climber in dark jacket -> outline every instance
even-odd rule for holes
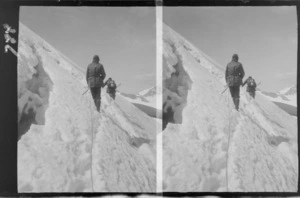
[[[247,91],[252,98],[255,98],[256,85],[257,86],[255,81],[250,75],[244,82],[242,85],[243,87],[247,82]]]
[[[93,61],[92,63],[88,65],[86,75],[86,80],[91,92],[96,107],[98,112],[100,112],[101,98],[101,88],[103,84],[103,80],[105,79],[106,75],[103,65],[100,62],[99,64],[100,59],[98,55],[96,55],[93,57]]]
[[[117,86],[114,80],[111,79],[113,78],[108,78],[108,79],[103,85],[103,87],[107,85],[107,92],[109,95],[111,97],[115,100]]]
[[[225,75],[225,79],[230,90],[231,95],[236,109],[237,110],[239,109],[240,87],[242,84],[242,80],[245,74],[244,71],[242,64],[239,62],[238,61],[239,58],[237,54],[234,54],[232,57],[232,61],[228,63],[226,68]]]

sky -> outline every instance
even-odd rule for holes
[[[156,23],[155,7],[46,7],[21,7],[20,12],[20,22],[21,22],[78,65],[86,70],[88,64],[92,62],[92,58],[96,54],[100,56],[100,61],[104,66],[107,76],[113,78],[117,84],[122,83],[118,90],[127,93],[136,93],[149,88],[155,85],[156,75]]]
[[[262,83],[257,87],[265,91],[275,92],[292,85],[296,85],[297,63],[297,18],[295,6],[283,6],[279,7],[164,7],[163,12],[163,22],[169,26],[184,37],[198,48],[217,62],[225,67],[231,60],[232,55],[236,52],[239,56],[239,60],[243,65],[245,72],[245,77],[252,76],[256,81]]]

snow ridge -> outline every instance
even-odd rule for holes
[[[169,81],[171,74],[176,71],[174,67],[179,61],[181,66],[191,79],[192,84],[186,98],[185,106],[182,111],[182,124],[175,124],[169,123],[163,133],[164,148],[163,153],[164,158],[163,171],[164,178],[163,185],[163,191],[214,191],[221,192],[225,191],[240,192],[262,192],[266,191],[293,192],[297,191],[298,177],[297,123],[295,119],[258,93],[254,101],[249,97],[245,90],[241,88],[240,111],[236,112],[233,107],[233,103],[229,91],[221,94],[224,89],[224,68],[220,68],[211,61],[200,51],[187,45],[187,41],[169,28],[164,26],[163,82]],[[171,96],[173,101],[177,98],[182,99],[182,95],[175,92],[180,90],[173,90],[164,83],[164,95]],[[175,113],[179,103],[174,101]]]
[[[148,116],[119,95],[114,102],[103,90],[102,96],[101,113],[97,112],[89,92],[82,96],[86,88],[84,73],[59,52],[25,26],[20,23],[19,46],[18,79],[18,91],[19,95],[18,104],[20,117],[28,116],[28,112],[33,112],[35,115],[26,120],[27,126],[18,143],[18,192],[25,192],[142,192],[154,192],[156,188],[155,150],[156,134],[155,128],[156,120]],[[35,82],[33,87],[27,86],[31,81]],[[40,117],[44,118],[44,122],[39,122]],[[39,111],[44,116],[39,116]],[[36,76],[41,77],[35,80]]]
[[[190,52],[190,55],[192,55],[196,61],[200,63],[203,67],[205,67],[211,71],[215,75],[220,77],[221,75],[220,71],[221,72],[225,71],[225,68],[218,63],[203,52],[188,41],[180,35],[175,31],[165,24],[164,25],[163,29],[164,31],[166,36],[163,37],[164,41],[168,43],[170,39],[172,44],[174,42],[175,47],[183,47],[188,51]]]

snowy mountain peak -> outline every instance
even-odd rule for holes
[[[151,96],[156,96],[157,91],[157,87],[155,86],[153,87],[152,87],[148,89],[146,89],[138,93],[138,95],[146,97]]]
[[[161,113],[162,105],[162,101],[158,98],[162,98],[162,93],[161,88],[156,88],[158,87],[154,86],[152,88],[146,89],[142,91],[137,94],[133,94],[121,93],[120,94],[130,102],[140,109],[142,111],[148,115],[155,118],[161,118],[162,116],[162,111]]]
[[[163,30],[163,37],[164,43],[168,43],[170,45],[164,45],[164,49],[166,52],[170,51],[169,47],[174,47],[178,48],[182,47],[187,51],[188,51],[191,56],[203,67],[205,67],[211,71],[214,75],[221,76],[225,70],[224,66],[222,66],[203,52],[175,31],[165,24],[164,23]],[[169,53],[164,53],[164,55],[172,55]],[[169,61],[172,59],[170,57]]]
[[[297,116],[297,89],[296,85],[288,87],[284,89],[283,89],[277,93],[268,92],[264,91],[260,91],[261,94],[268,99],[277,105],[285,111],[290,114],[294,116]]]
[[[290,87],[289,87],[281,90],[279,93],[286,96],[289,96],[297,94],[297,86],[295,85]]]

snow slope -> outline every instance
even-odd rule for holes
[[[158,94],[160,98],[161,96],[161,87],[157,88],[159,87],[153,86],[155,87],[152,87],[148,89],[144,90],[140,92],[139,93],[138,95],[143,97],[146,98],[147,102],[148,100],[150,104],[150,106],[157,108],[161,110],[162,104],[161,105],[161,100],[157,101],[156,98]]]
[[[287,112],[292,115],[297,116],[297,89],[296,85],[294,86],[288,87],[280,91],[278,92],[280,93],[274,93],[270,92],[260,91],[264,96],[276,104],[281,108]]]
[[[120,93],[120,95],[124,97],[133,104],[141,110],[150,116],[153,117],[161,118],[162,110],[161,112],[162,106],[162,105],[161,101],[158,101],[156,100],[157,94],[161,97],[161,88],[159,88],[159,89],[155,86],[148,89],[142,91],[135,95],[135,94]]]
[[[156,120],[149,117],[122,97],[118,97],[113,102],[106,93],[102,91],[101,113],[96,112],[90,92],[82,95],[86,89],[86,85],[83,69],[77,66],[49,44],[30,30],[25,25],[20,24],[19,44],[18,77],[19,140],[18,145],[18,192],[129,192],[154,192],[156,188],[156,126]]]
[[[297,192],[298,182],[297,120],[279,108],[259,93],[253,101],[243,89],[241,91],[240,112],[235,111],[232,100],[228,91],[221,95],[225,84],[224,74],[225,68],[219,65],[177,33],[166,25],[163,26],[163,42],[164,46],[163,61],[163,96],[164,102],[169,95],[174,106],[174,117],[176,124],[169,123],[163,132],[163,191],[240,191],[244,192],[287,191]],[[180,74],[173,80],[174,84],[170,83],[171,73],[176,71]]]
[[[297,87],[295,84],[294,86],[288,87],[284,89],[283,89],[279,92],[280,94],[285,96],[291,100],[296,102],[297,100],[296,101],[297,91]],[[297,104],[295,103],[294,103],[295,105]]]

